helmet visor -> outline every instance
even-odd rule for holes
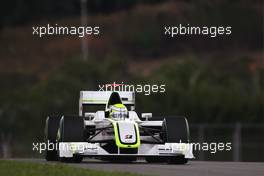
[[[119,111],[121,112],[112,112],[111,114],[112,118],[119,119],[129,118],[128,117],[128,112],[123,112]]]

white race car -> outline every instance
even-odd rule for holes
[[[52,161],[57,160],[69,162],[81,162],[84,157],[95,158],[115,162],[130,162],[135,161],[139,158],[144,158],[148,163],[161,162],[165,162],[175,164],[184,164],[188,162],[188,159],[194,158],[192,150],[192,146],[189,142],[189,129],[186,117],[164,117],[163,120],[155,120],[151,121],[152,113],[142,113],[140,119],[135,111],[135,92],[87,91],[80,91],[79,116],[48,116],[46,120],[45,135],[47,146],[45,157],[47,161]]]

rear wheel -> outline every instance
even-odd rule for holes
[[[62,142],[84,142],[84,133],[85,129],[84,120],[82,117],[66,116],[63,116],[60,121],[59,137],[59,141]],[[60,161],[67,162],[73,162],[78,163],[82,161],[83,157],[79,155],[73,155],[73,157],[68,158],[62,157],[61,156]]]
[[[56,146],[57,142],[56,139],[59,126],[60,121],[60,117],[58,116],[48,116],[46,120],[45,131],[45,138],[46,144],[45,159],[48,161],[56,161],[58,160]]]
[[[184,117],[165,117],[163,121],[163,127],[162,132],[163,130],[163,134],[162,136],[164,141],[170,143],[188,143],[189,141],[189,128],[187,119]],[[166,161],[170,164],[186,164],[188,161],[189,160],[185,158],[184,155],[180,155],[178,156],[171,157]]]

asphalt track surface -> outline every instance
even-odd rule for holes
[[[82,163],[76,164],[66,164],[75,167],[98,170],[136,173],[144,175],[170,176],[264,176],[264,163],[248,162],[231,162],[199,161],[191,161],[187,163],[189,164],[183,165],[179,165],[157,164],[149,164],[144,161],[139,161],[132,163],[115,163],[103,162],[99,160],[91,159],[85,159]],[[59,162],[47,162],[43,159],[15,159],[21,161],[28,161],[38,163],[42,163],[59,164]]]

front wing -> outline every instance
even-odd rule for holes
[[[184,157],[190,159],[194,158],[192,150],[192,144],[186,143],[176,143],[154,144],[141,144],[139,148],[138,149],[138,153],[136,154],[131,154],[109,153],[102,148],[99,143],[77,142],[60,142],[59,145],[59,157],[73,157],[73,155],[80,155],[86,157],[96,157],[117,156],[121,156],[119,157],[126,156],[147,157],[166,157],[184,155]]]

